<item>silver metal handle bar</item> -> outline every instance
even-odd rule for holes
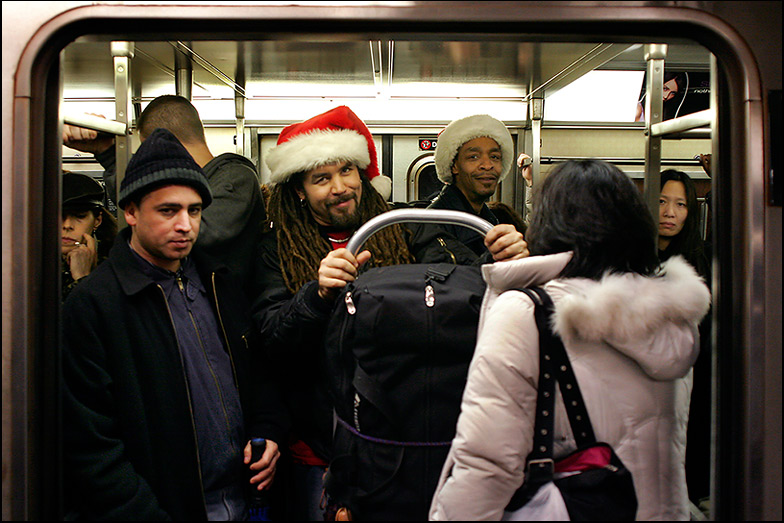
[[[66,114],[63,118],[65,124],[81,127],[120,136],[126,136],[128,124],[86,114]]]
[[[484,236],[492,229],[493,225],[487,221],[475,215],[461,211],[428,209],[399,209],[386,212],[371,219],[358,229],[351,238],[346,247],[354,256],[370,236],[381,229],[394,224],[406,222],[416,222],[450,224],[465,226],[478,232]]]

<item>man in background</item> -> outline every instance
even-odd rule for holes
[[[173,95],[164,95],[156,98],[149,103],[139,117],[137,127],[142,143],[156,128],[164,128],[174,134],[203,171],[208,181],[213,197],[213,203],[203,212],[198,247],[214,258],[226,264],[237,276],[246,289],[250,281],[254,245],[258,242],[266,216],[264,201],[255,167],[246,157],[233,153],[224,153],[214,158],[206,142],[203,125],[196,109],[185,97]],[[93,153],[105,170],[104,179],[109,197],[116,195],[114,138],[91,130],[65,125],[63,133],[64,145],[85,152]]]
[[[503,123],[489,115],[474,115],[453,121],[439,134],[435,155],[436,172],[439,179],[445,184],[440,193],[427,208],[462,211],[476,215],[495,225],[500,222],[486,204],[495,193],[499,183],[511,170],[514,159],[514,147],[511,135]],[[440,226],[480,256],[487,252],[483,236],[473,230],[453,225]],[[524,243],[521,233],[516,241]]]

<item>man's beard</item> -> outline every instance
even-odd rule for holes
[[[346,198],[342,198],[328,205],[332,226],[342,229],[356,229],[361,225],[360,212],[360,207],[355,195]],[[332,206],[342,203],[352,199],[356,201],[355,206],[353,211],[349,213],[343,212],[332,212]]]

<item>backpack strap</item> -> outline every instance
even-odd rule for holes
[[[354,376],[352,382],[355,392],[360,394],[378,409],[385,417],[392,427],[399,427],[399,417],[396,410],[388,399],[388,396],[378,384],[377,381],[367,374],[358,361],[355,360]],[[355,396],[355,416],[357,406]],[[359,431],[362,429],[355,427]]]

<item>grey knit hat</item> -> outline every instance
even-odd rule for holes
[[[202,208],[206,208],[212,201],[212,194],[203,171],[176,137],[167,129],[157,128],[142,143],[127,165],[126,171],[120,190],[119,206],[124,209],[128,202],[157,188],[166,185],[186,185],[195,189],[202,196]]]

